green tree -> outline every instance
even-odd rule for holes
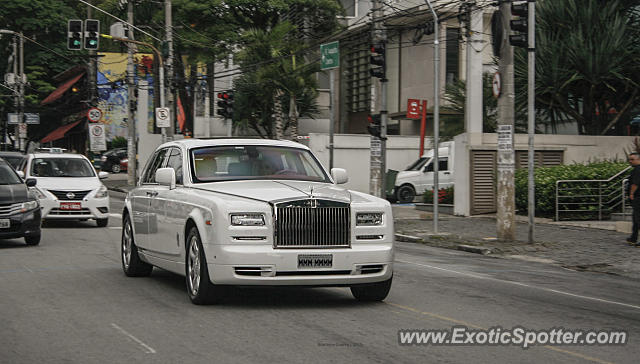
[[[536,2],[536,103],[539,110],[540,122],[555,124],[572,120],[576,120],[581,134],[596,134],[621,133],[623,122],[628,120],[633,108],[639,99],[640,65],[639,59],[640,53],[640,26],[637,8],[640,0],[544,0]],[[526,110],[527,55],[525,50],[519,49],[515,53],[516,97],[516,110]]]

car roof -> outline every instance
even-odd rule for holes
[[[161,147],[176,146],[181,146],[188,149],[201,147],[214,146],[237,146],[248,145],[271,146],[277,146],[295,148],[310,150],[307,146],[293,141],[285,140],[279,140],[255,138],[254,139],[246,138],[225,138],[203,139],[196,139],[188,138],[169,142],[162,144]]]
[[[36,158],[62,158],[79,159],[83,159],[87,158],[85,156],[80,154],[58,153],[32,153],[33,157]]]

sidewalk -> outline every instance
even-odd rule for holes
[[[559,265],[568,269],[608,273],[636,278],[640,278],[640,248],[630,247],[625,241],[628,234],[612,231],[610,223],[576,222],[556,222],[546,219],[537,219],[535,227],[535,244],[527,244],[528,227],[526,217],[517,217],[516,236],[517,241],[511,242],[497,241],[495,216],[461,217],[439,214],[438,234],[433,234],[433,222],[431,213],[416,210],[413,206],[394,205],[393,210],[397,240],[419,242],[432,246],[470,251],[495,257],[527,260]]]

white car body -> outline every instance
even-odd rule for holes
[[[103,221],[109,218],[109,199],[108,194],[103,193],[104,197],[96,197],[97,193],[107,190],[100,180],[99,175],[85,156],[77,154],[55,153],[30,153],[21,169],[24,174],[25,178],[33,178],[37,180],[36,188],[42,211],[42,218],[49,220],[77,220],[92,219]],[[45,158],[59,158],[82,159],[90,166],[93,176],[89,177],[42,177],[34,173],[33,161]],[[105,176],[102,171],[100,176]]]
[[[434,155],[433,149],[426,152],[421,158],[412,164],[413,168],[398,172],[395,183],[396,198],[400,200],[397,192],[403,186],[411,186],[417,196],[421,195],[427,190],[432,190],[434,185],[433,159]],[[439,165],[438,182],[439,188],[444,188],[453,186],[454,182],[454,142],[445,142],[440,144],[438,151]],[[422,159],[423,163],[417,163]]]
[[[328,172],[318,164],[327,177],[327,182],[270,179],[230,180],[204,183],[195,181],[194,163],[190,159],[190,153],[195,148],[221,146],[261,146],[293,148],[310,153],[309,148],[295,142],[251,139],[233,139],[205,140],[190,139],[165,143],[158,148],[147,164],[137,187],[127,195],[123,216],[131,216],[134,238],[139,258],[144,262],[186,276],[187,236],[194,225],[199,233],[206,259],[210,282],[216,285],[280,285],[343,286],[390,281],[392,275],[394,232],[392,211],[389,202],[373,196],[341,188],[330,180]],[[169,148],[168,155],[181,151],[183,181],[173,186],[143,181],[157,154]],[[313,245],[303,244],[294,237],[275,234],[278,224],[289,223],[285,215],[294,211],[298,214],[311,214],[324,223],[314,225],[302,215],[296,215],[296,223],[305,228],[297,233],[305,239],[309,239],[310,229],[318,236]],[[261,226],[232,226],[230,215],[243,213],[262,214],[265,220]],[[323,255],[332,257],[331,267],[305,268],[298,265],[309,255]],[[356,226],[356,213],[382,213],[382,224],[374,226]],[[348,230],[348,242],[342,246],[326,245],[331,233],[338,234],[341,225]],[[291,242],[291,246],[278,245],[278,240]],[[346,182],[346,171],[334,171],[334,176],[344,173]],[[338,206],[333,210],[321,207]],[[282,235],[288,227],[281,227]],[[162,165],[169,163],[166,156]]]

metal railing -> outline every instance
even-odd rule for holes
[[[627,173],[632,167],[628,167],[608,179],[604,180],[560,180],[556,181],[556,198],[555,205],[556,215],[555,220],[559,221],[562,215],[568,216],[573,219],[593,219],[597,216],[597,220],[602,220],[609,217],[612,212],[625,212],[626,204],[626,189]]]

